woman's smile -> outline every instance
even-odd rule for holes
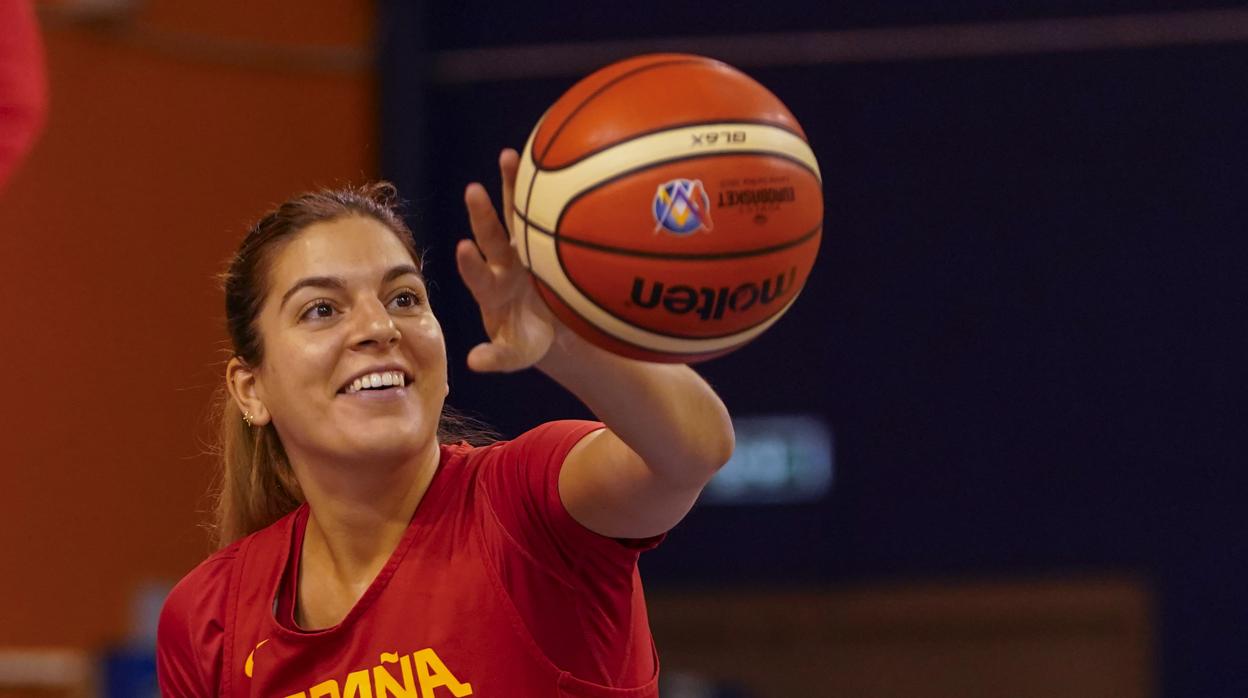
[[[402,370],[386,370],[371,371],[353,380],[339,392],[349,394],[353,394],[363,390],[369,391],[376,390],[384,390],[396,387],[401,388],[407,384],[406,376]]]
[[[375,389],[364,389],[351,393],[341,393],[338,397],[363,404],[390,403],[404,400],[412,393],[408,388],[400,386],[391,386]]]

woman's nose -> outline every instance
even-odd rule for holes
[[[361,303],[358,307],[357,316],[358,323],[357,334],[354,344],[361,345],[374,344],[389,345],[398,341],[400,333],[391,316],[380,301],[373,300]]]

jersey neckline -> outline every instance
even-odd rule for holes
[[[438,501],[447,479],[444,475],[448,461],[454,456],[455,446],[440,445],[440,456],[438,466],[424,494],[415,509],[402,536],[385,564],[362,595],[338,624],[329,627],[311,630],[298,627],[293,619],[298,585],[298,561],[306,531],[310,508],[306,502],[302,503],[284,524],[284,552],[276,577],[272,582],[268,596],[272,601],[273,612],[267,617],[274,633],[290,638],[320,638],[335,634],[351,626],[371,606],[384,590],[410,548],[419,528],[418,523],[427,518],[432,505],[425,505],[430,501]]]

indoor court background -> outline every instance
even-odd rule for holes
[[[579,77],[618,57],[659,50],[701,52],[737,65],[772,89],[802,122],[822,166],[827,214],[820,259],[800,300],[773,329],[739,352],[700,367],[736,416],[812,415],[835,435],[835,473],[830,493],[800,504],[701,506],[641,563],[670,696],[1242,696],[1248,693],[1244,428],[1234,416],[1244,397],[1244,232],[1248,223],[1248,10],[1232,3],[1088,2],[754,3],[227,2],[40,2],[51,94],[49,122],[34,152],[0,197],[0,296],[7,300],[1,355],[9,385],[0,420],[0,695],[43,695],[30,686],[81,683],[122,695],[143,681],[149,621],[162,590],[210,552],[203,529],[213,462],[204,454],[209,406],[225,360],[221,294],[213,280],[249,222],[269,205],[305,188],[383,176],[399,184],[422,245],[453,372],[450,402],[511,435],[549,418],[586,416],[582,408],[538,375],[471,376],[462,357],[483,335],[450,254],[467,230],[460,194],[476,178],[495,188],[497,149],[521,144],[542,111]],[[654,99],[681,100],[679,84]]]

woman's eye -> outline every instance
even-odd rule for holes
[[[392,299],[391,304],[396,307],[401,308],[413,308],[419,306],[421,302],[421,298],[415,293],[411,291],[403,291],[398,294]]]
[[[327,301],[318,301],[309,307],[302,315],[302,319],[322,319],[332,317],[335,311],[334,307]]]

